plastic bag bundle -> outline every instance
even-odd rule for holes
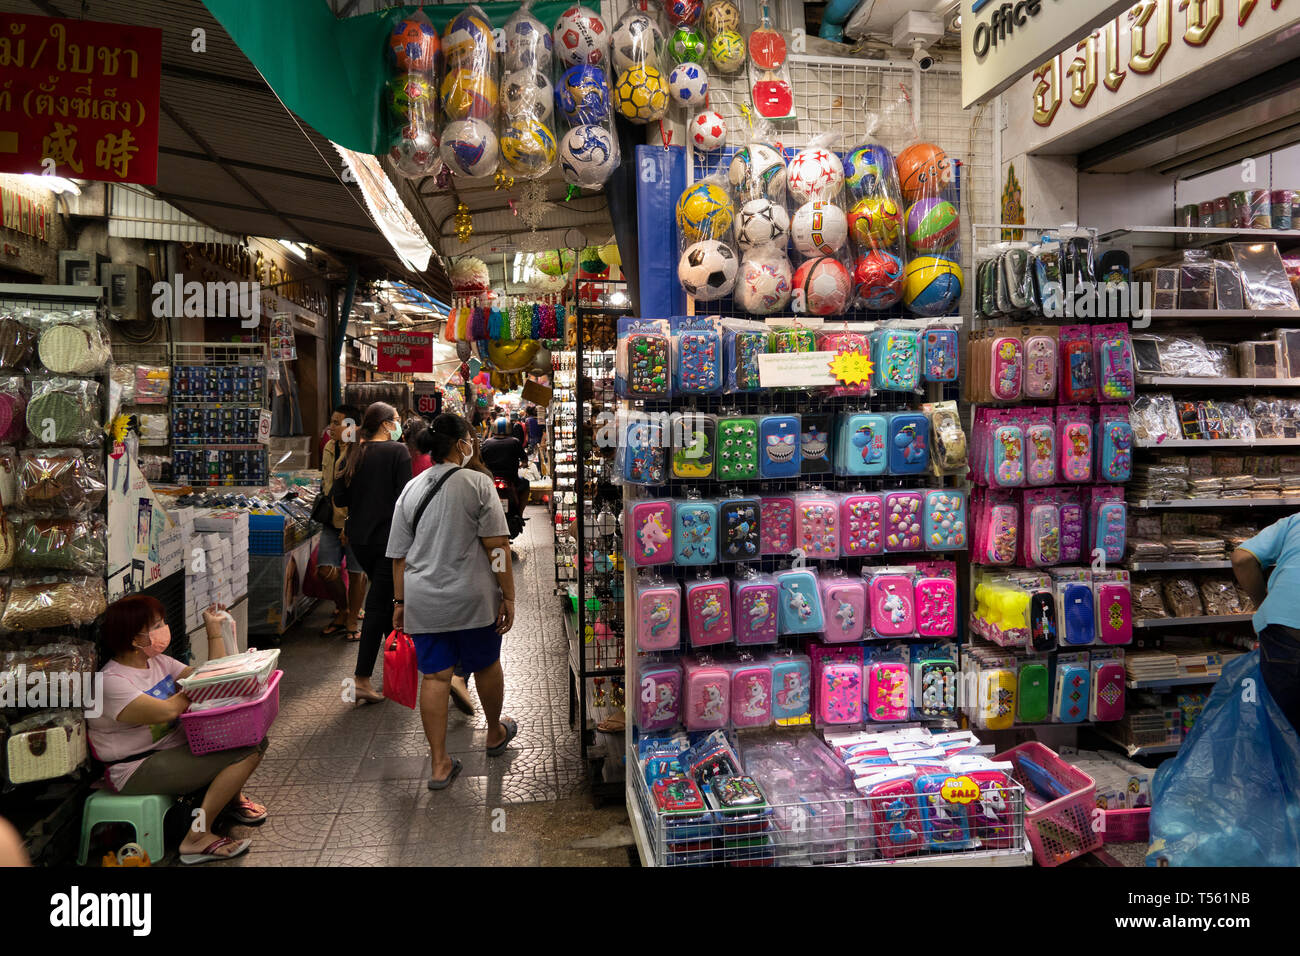
[[[9,442],[17,441],[25,435],[25,413],[28,402],[28,389],[22,376],[0,376],[0,441]]]
[[[46,445],[71,444],[87,446],[96,444],[102,437],[100,397],[100,384],[94,380],[55,376],[31,378],[31,394],[26,406],[24,416],[33,442]]]
[[[106,565],[106,546],[104,521],[99,515],[89,515],[79,518],[43,518],[24,515],[16,521],[14,564],[21,569],[77,572],[85,574],[103,575]]]
[[[653,14],[633,7],[615,25],[611,41],[611,59],[616,78],[613,88],[613,103],[616,111],[631,123],[646,124],[662,119],[666,114],[671,101],[669,84],[663,61],[664,41],[662,30]],[[697,91],[700,100],[707,91],[707,82]],[[696,73],[702,76],[702,71],[696,66]]]
[[[97,453],[71,448],[23,450],[20,455],[17,477],[17,502],[24,508],[40,515],[63,514],[83,514],[97,509],[106,491],[101,459]]]
[[[102,577],[84,576],[47,576],[43,577],[15,577],[11,582],[7,602],[0,620],[0,626],[8,630],[28,631],[64,627],[77,627],[91,623],[104,613],[106,607],[105,582]]]
[[[676,211],[680,255],[678,267],[679,280],[688,294],[701,301],[713,301],[729,295],[735,288],[741,261],[732,240],[735,208],[725,180],[720,173],[689,185],[679,198]]]
[[[38,338],[36,326],[37,320],[32,313],[24,311],[0,312],[0,368],[28,371]]]
[[[740,306],[753,315],[768,315],[785,309],[791,299],[794,271],[786,253],[791,226],[791,218],[785,206],[788,174],[786,163],[780,152],[770,143],[775,133],[766,123],[760,123],[754,128],[750,142],[737,150],[727,168],[727,183],[734,193],[736,209],[735,236],[742,259],[736,285],[735,299]]]
[[[844,163],[845,189],[848,229],[856,254],[853,264],[853,275],[856,298],[862,308],[872,311],[890,310],[902,301],[906,254],[903,229],[903,204],[894,155],[885,147],[875,142],[868,142],[851,150]]]
[[[959,195],[956,163],[940,146],[917,138],[895,158],[904,207],[902,226],[910,258],[905,272],[903,302],[908,311],[925,318],[952,314],[960,301],[964,280],[961,266]]]
[[[561,168],[567,183],[586,188],[599,188],[606,182],[620,162],[620,152],[613,125],[612,96],[607,34],[602,19],[587,7],[575,7],[566,12],[556,24],[553,35],[554,55],[555,128],[561,131],[558,149]],[[606,38],[604,47],[595,41],[597,37]],[[584,42],[583,37],[591,38],[591,43]]]
[[[448,23],[443,36],[443,75],[439,90],[444,124],[441,134],[440,154],[444,163],[457,175],[473,178],[489,176],[497,171],[499,159],[498,139],[495,131],[498,105],[497,60],[491,22],[479,6],[471,4]]]
[[[106,329],[94,311],[51,311],[40,316],[39,337],[37,345],[37,355],[44,368],[55,374],[83,375],[97,372],[110,362],[111,348]]]
[[[741,11],[735,0],[710,0],[703,11],[702,24],[709,38],[709,59],[719,74],[733,74],[743,69],[746,62],[746,45],[741,30]]]
[[[792,159],[787,172],[787,187],[794,210],[790,215],[792,244],[801,261],[792,277],[792,307],[795,312],[825,316],[841,314],[852,304],[853,284],[848,243],[849,228],[847,215],[839,200],[843,196],[844,172],[842,162],[832,149],[832,135],[823,134],[816,137]]]
[[[438,161],[437,75],[441,57],[441,46],[437,31],[421,9],[395,22],[386,42],[390,75],[386,90],[389,124],[389,157],[397,171],[408,178],[417,178],[433,173]]]
[[[558,149],[553,121],[555,95],[550,75],[552,55],[552,39],[545,27],[529,10],[531,4],[525,3],[505,24],[506,45],[505,60],[506,69],[502,77],[500,147],[505,168],[514,176],[526,179],[541,177],[554,166]]]

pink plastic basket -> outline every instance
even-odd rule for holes
[[[1042,789],[1038,784],[1044,777],[1049,778],[1064,795],[1045,803],[1036,803],[1030,797],[1026,803],[1026,828],[1037,862],[1044,867],[1056,866],[1100,848],[1103,843],[1102,835],[1094,825],[1093,815],[1096,810],[1095,782],[1090,776],[1064,761],[1052,749],[1032,740],[996,756],[996,761],[1010,761],[1013,765],[1011,776],[1026,789],[1027,794],[1039,793]],[[1025,760],[1039,768],[1037,773],[1025,766]]]
[[[1105,829],[1103,833],[1103,839],[1106,844],[1135,842],[1140,843],[1149,843],[1149,834],[1150,806],[1132,809],[1118,809],[1104,811]]]
[[[263,739],[278,714],[279,704],[279,684],[282,671],[276,669],[261,696],[251,701],[194,713],[183,713],[180,718],[191,752],[196,755],[223,750],[256,745]]]

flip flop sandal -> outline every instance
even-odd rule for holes
[[[230,815],[242,825],[257,825],[262,823],[268,818],[269,812],[264,808],[260,814],[249,811],[254,801],[242,800],[231,805],[228,809]]]
[[[321,631],[322,636],[331,636],[342,631],[347,631],[345,620],[344,622],[331,622],[329,626],[325,628]]]
[[[252,842],[249,838],[238,842],[226,837],[222,837],[215,840],[198,853],[180,854],[180,860],[181,864],[195,864],[234,858],[247,851]],[[225,854],[219,854],[215,851],[228,845],[234,845],[238,847],[233,853]]]
[[[519,730],[518,723],[512,718],[504,718],[500,722],[506,729],[506,737],[501,743],[493,747],[487,748],[487,756],[499,756],[505,753],[508,745],[517,735]]]
[[[344,641],[347,643],[357,643],[360,639],[360,630],[348,630],[344,629],[345,633]]]
[[[452,769],[446,778],[439,780],[430,779],[427,783],[428,789],[434,791],[447,789],[464,767],[462,763],[457,757],[452,757]]]

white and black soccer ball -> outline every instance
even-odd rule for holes
[[[551,33],[541,21],[531,14],[523,13],[512,17],[513,23],[506,23],[506,49],[504,65],[507,72],[532,68],[549,71],[551,63],[553,43]]]
[[[674,68],[669,77],[669,90],[673,98],[678,104],[689,107],[701,105],[705,102],[709,88],[708,75],[704,68],[698,64],[684,63]]]
[[[626,16],[617,24],[611,40],[612,56],[617,71],[621,72],[647,61],[655,64],[666,42],[656,21],[646,14],[637,12]]]
[[[508,74],[503,79],[501,89],[503,109],[507,116],[513,117],[521,115],[525,115],[542,122],[547,122],[551,117],[554,107],[554,90],[549,78],[542,72],[532,69],[521,69]]]
[[[607,181],[619,162],[619,152],[616,141],[604,126],[585,124],[575,126],[566,133],[559,145],[559,159],[565,182],[586,188],[597,188]]]
[[[763,144],[752,144],[739,148],[733,157],[728,170],[729,183],[741,198],[749,199],[765,197],[776,202],[784,202],[787,185],[787,169],[783,158],[773,147]]]
[[[727,243],[714,239],[707,239],[690,245],[682,255],[678,267],[679,280],[686,292],[699,301],[711,301],[722,298],[731,293],[734,288],[739,267],[739,260],[735,252]]]
[[[784,249],[790,227],[790,218],[784,206],[765,198],[749,200],[740,208],[736,221],[735,236],[742,252],[747,252],[755,247],[772,244]]]

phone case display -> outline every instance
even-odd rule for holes
[[[867,607],[866,587],[863,581],[840,575],[824,577],[819,581],[820,595],[826,618],[824,640],[828,643],[850,643],[862,640],[869,617]]]
[[[629,525],[627,529],[628,557],[636,567],[645,567],[672,563],[674,559],[674,502],[670,500],[648,500],[635,502],[628,511]]]
[[[389,124],[389,156],[395,169],[406,178],[419,178],[434,172],[438,160],[439,128],[437,112],[438,73],[441,61],[441,45],[437,31],[421,9],[395,23],[386,40],[390,73],[386,90]]]
[[[680,566],[711,565],[719,561],[719,510],[716,502],[693,499],[676,501],[673,511],[673,529],[672,542],[674,550],[673,562]]]
[[[489,177],[498,169],[501,148],[496,131],[498,111],[498,63],[491,21],[480,7],[474,5],[464,9],[449,22],[444,32],[442,44],[444,74],[439,88],[444,124],[440,138],[440,155],[447,168],[457,175],[473,178]]]
[[[715,472],[718,481],[752,480],[759,478],[759,426],[755,418],[725,415],[719,417],[717,429],[718,439]]]
[[[733,665],[731,695],[731,725],[736,728],[766,726],[772,722],[773,696],[773,676],[770,663],[741,660]]]
[[[760,457],[760,477],[765,478],[793,478],[799,475],[801,468],[801,425],[799,415],[769,415],[762,418],[759,424]]]
[[[681,628],[681,588],[674,582],[664,582],[657,580],[643,580],[637,584],[636,615],[636,629],[638,648],[644,651],[660,651],[676,649],[679,645]]]
[[[677,725],[681,718],[682,689],[683,685],[682,668],[677,662],[660,662],[653,658],[647,658],[642,661],[639,681],[641,692],[638,697],[636,726],[645,733],[669,729]]]
[[[195,485],[264,485],[269,477],[266,445],[259,441],[259,423],[266,401],[267,383],[265,346],[212,345],[178,346],[173,374],[170,417],[174,480]]]
[[[778,636],[778,613],[779,591],[775,582],[769,575],[755,575],[733,580],[733,606],[735,610],[735,638],[737,645],[746,646],[776,643]]]
[[[693,648],[733,642],[734,636],[732,621],[730,582],[726,579],[706,578],[687,582],[685,592],[688,632]]]

